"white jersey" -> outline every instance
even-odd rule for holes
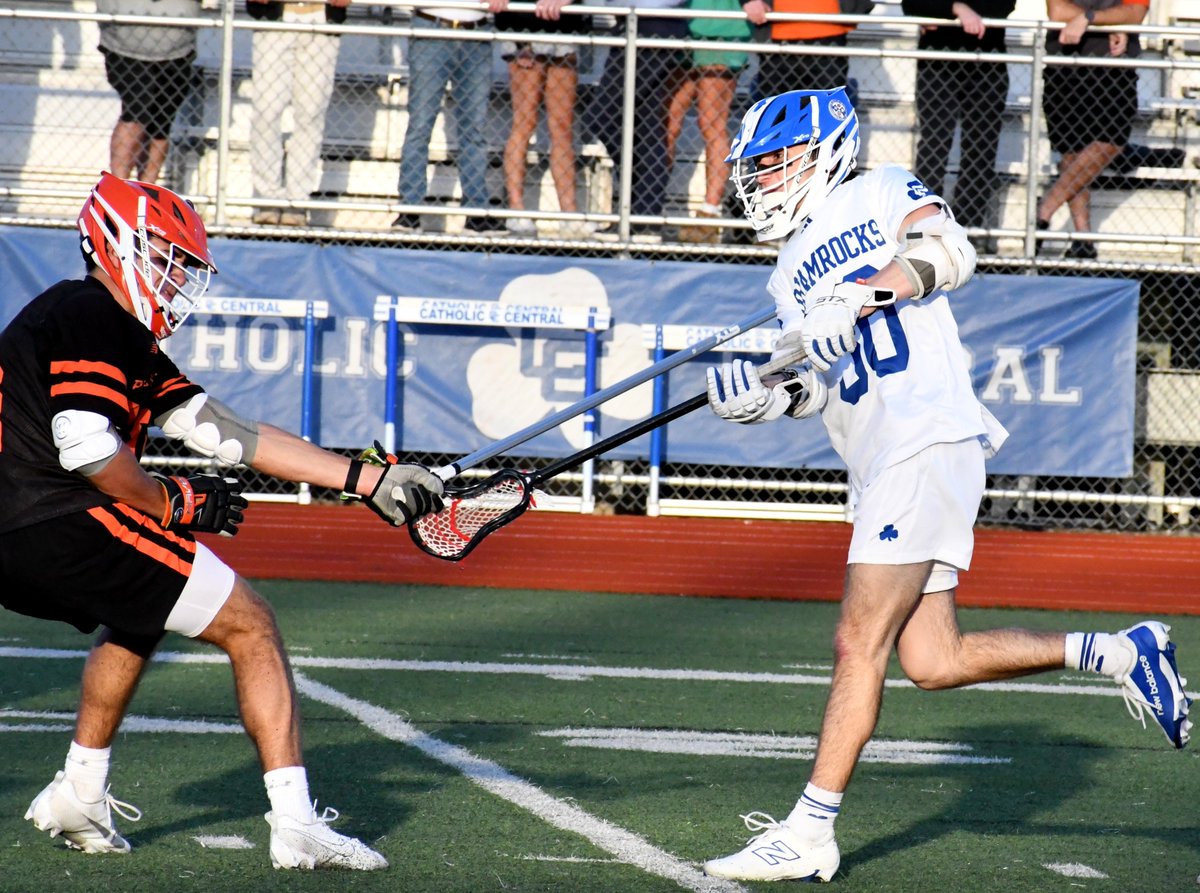
[[[830,395],[822,415],[833,446],[848,467],[851,486],[858,492],[883,469],[909,458],[928,446],[979,437],[990,454],[1002,444],[1008,433],[977,399],[972,389],[966,356],[945,292],[936,293],[919,302],[904,300],[895,307],[882,308],[859,322],[856,350],[838,360],[824,376]],[[811,301],[830,294],[837,283],[867,278],[885,266],[899,249],[898,234],[905,216],[924,206],[943,201],[930,193],[914,175],[897,165],[885,165],[839,185],[801,230],[790,236],[768,283],[784,333],[798,331]]]

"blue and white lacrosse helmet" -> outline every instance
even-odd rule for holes
[[[820,91],[791,91],[760,100],[747,110],[726,161],[733,164],[731,179],[760,241],[779,239],[794,231],[819,208],[835,187],[842,183],[854,168],[860,142],[858,118],[844,87]],[[772,158],[772,164],[764,166],[757,161],[762,155],[782,153],[781,160]]]

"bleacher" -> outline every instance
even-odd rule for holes
[[[109,135],[120,105],[105,80],[95,22],[8,19],[0,43],[0,198],[5,213],[51,216],[68,213],[78,200],[46,198],[39,191],[83,190],[107,163]],[[357,208],[315,214],[313,225],[386,230],[392,215],[386,208],[365,212],[362,207],[395,201],[398,167],[407,117],[407,71],[404,36],[382,32],[348,34],[342,37],[333,102],[327,120],[320,196]],[[1200,88],[1199,71],[1141,69],[1139,115],[1133,141],[1154,148],[1180,147],[1188,154],[1182,167],[1108,172],[1093,191],[1093,227],[1103,232],[1197,234],[1195,140]],[[911,164],[915,142],[913,96],[916,60],[899,55],[915,46],[916,27],[893,23],[869,24],[852,33],[850,47],[856,51],[884,49],[884,54],[852,56],[850,70],[858,89],[865,141],[861,160],[868,167],[887,161]],[[213,27],[200,32],[196,91],[181,111],[167,172],[172,185],[194,195],[212,195],[216,189],[221,33]],[[1012,63],[1010,92],[997,167],[1002,179],[999,226],[1021,231],[1026,221],[1031,86],[1027,67]],[[249,31],[235,31],[232,109],[227,139],[230,152],[224,187],[230,224],[248,223],[252,193],[249,170],[251,64]],[[683,130],[668,196],[667,214],[690,215],[704,199],[703,146],[693,120]],[[597,143],[580,145],[579,208],[594,212],[612,211],[611,161]],[[440,115],[431,144],[431,200],[452,208],[457,201],[456,138]],[[494,85],[489,125],[490,185],[493,196],[503,195],[499,160],[510,116],[506,66],[495,50],[493,60]],[[543,127],[531,148],[527,200],[532,208],[558,209],[545,157],[548,143]],[[1191,250],[1159,242],[1139,245],[1101,244],[1104,256],[1186,261]],[[1144,59],[1199,58],[1200,38],[1148,40]],[[1175,0],[1151,13],[1156,23],[1200,25],[1200,0]],[[402,11],[355,3],[349,25],[407,24]],[[92,0],[8,0],[8,9],[93,12]],[[599,76],[604,50],[582,52],[580,101]],[[1010,28],[1010,49],[1027,53],[1031,33]],[[1040,18],[1039,5],[1022,0],[1013,20]],[[1000,239],[1001,254],[1021,254],[1022,241]],[[742,74],[739,104],[744,104],[753,69]],[[1036,173],[1044,181],[1054,174],[1047,161],[1040,161]],[[898,3],[876,7],[880,16],[899,15]],[[951,190],[957,163],[952,156],[947,189]],[[1068,228],[1064,210],[1054,222],[1057,229]],[[1041,145],[1036,157],[1049,160],[1048,146]]]

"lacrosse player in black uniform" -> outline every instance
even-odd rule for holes
[[[242,463],[268,475],[358,494],[387,521],[397,526],[440,506],[441,480],[416,464],[371,467],[327,451],[273,426],[244,419],[183,376],[158,345],[188,316],[215,271],[203,223],[189,203],[167,189],[104,174],[84,205],[78,221],[88,274],[84,279],[59,282],[29,303],[0,335],[0,603],[17,613],[70,623],[86,634],[101,629],[84,667],[77,723],[65,766],[33,801],[24,818],[86,853],[127,853],[130,844],[116,831],[112,811],[136,822],[141,812],[111,796],[107,786],[110,746],[150,656],[166,631],[212,643],[230,656],[241,719],[258,752],[269,799],[270,857],[276,868],[334,867],[365,870],[387,867],[384,856],[328,827],[337,811],[315,812],[302,762],[299,711],[282,639],[269,605],[204,545],[195,541],[193,532],[234,534],[246,504],[236,480],[219,475],[162,476],[145,473],[138,461],[151,425],[224,468]]]

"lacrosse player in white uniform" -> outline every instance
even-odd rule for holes
[[[732,144],[733,182],[761,241],[789,236],[768,286],[777,303],[782,332],[776,353],[804,346],[809,360],[780,379],[760,380],[752,364],[741,360],[708,369],[709,402],[716,415],[740,425],[821,414],[833,445],[847,466],[854,518],[830,690],[809,785],[782,823],[759,811],[741,817],[755,836],[737,853],[704,863],[708,875],[739,880],[832,880],[841,860],[833,828],[855,765],[877,722],[888,657],[894,647],[904,673],[921,689],[936,690],[1066,668],[1105,673],[1118,682],[1136,719],[1148,711],[1178,749],[1189,740],[1188,700],[1165,624],[1150,620],[1115,634],[1049,633],[1012,629],[962,633],[957,624],[954,599],[958,573],[970,566],[975,521],[985,482],[984,460],[1002,445],[1008,434],[975,396],[947,294],[972,278],[976,253],[941,197],[930,194],[913,173],[888,164],[851,179],[859,145],[858,118],[844,90],[790,92],[761,100],[748,111]]]

